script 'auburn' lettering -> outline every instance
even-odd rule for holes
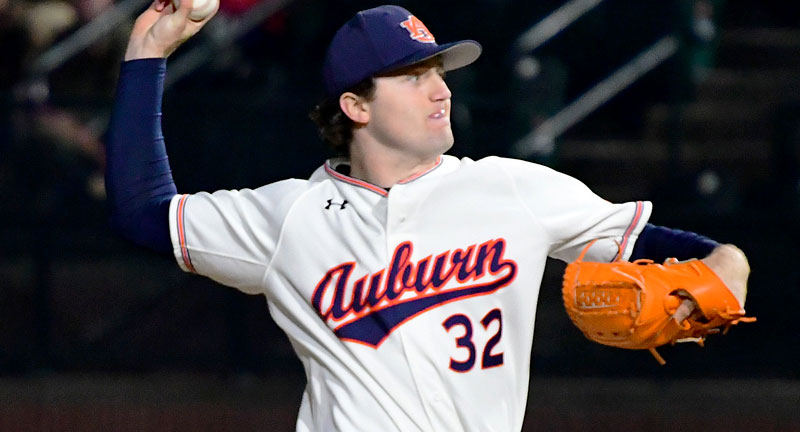
[[[413,242],[403,242],[395,248],[389,267],[374,273],[364,275],[350,283],[356,268],[356,262],[346,262],[329,269],[316,286],[312,296],[312,304],[322,319],[331,325],[339,338],[377,347],[392,331],[416,315],[446,303],[474,296],[490,294],[511,283],[517,274],[517,262],[505,258],[506,241],[501,238],[470,246],[463,249],[448,250],[435,256],[429,255],[415,262],[411,260],[413,249]]]

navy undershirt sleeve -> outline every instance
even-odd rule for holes
[[[631,261],[644,258],[660,263],[669,258],[673,257],[679,260],[685,260],[693,258],[703,258],[710,254],[720,244],[715,241],[695,233],[653,225],[648,223],[639,234],[630,258]]]
[[[177,193],[172,177],[161,127],[161,104],[166,67],[166,58],[133,60],[122,63],[115,101],[106,142],[106,186],[110,210],[110,220],[112,228],[124,237],[140,245],[162,252],[171,252],[168,216],[170,199]]]

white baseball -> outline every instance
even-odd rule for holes
[[[189,15],[189,18],[194,21],[201,21],[211,14],[217,7],[219,3],[219,0],[194,0],[192,9]],[[176,9],[180,7],[180,0],[172,0],[174,5]]]

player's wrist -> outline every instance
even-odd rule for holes
[[[702,260],[723,282],[733,293],[736,298],[740,302],[740,306],[744,307],[747,289],[747,281],[750,271],[750,266],[745,254],[737,247],[731,244],[723,244],[714,249],[710,255]]]
[[[174,47],[154,41],[152,37],[147,35],[140,37],[131,37],[127,47],[124,59],[125,61],[152,58],[167,58],[171,52],[175,50],[180,43],[176,42]]]
[[[126,50],[124,58],[125,61],[150,58],[165,58],[166,56],[165,52],[155,47],[150,47],[143,42],[137,42],[132,39]]]

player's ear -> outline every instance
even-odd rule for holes
[[[370,118],[369,111],[369,107],[366,99],[351,92],[344,92],[339,99],[339,104],[343,113],[354,122],[358,124],[367,124]]]

